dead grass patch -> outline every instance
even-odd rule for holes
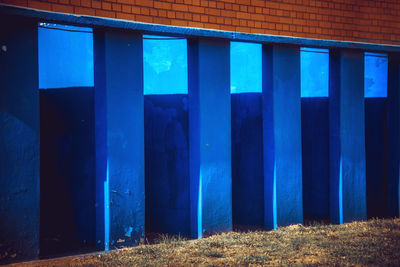
[[[160,236],[157,244],[143,244],[136,247],[120,249],[106,253],[101,253],[41,261],[29,262],[18,265],[27,266],[176,266],[198,265],[205,266],[260,266],[271,265],[275,266],[286,265],[306,266],[321,265],[362,266],[400,266],[400,219],[388,219],[382,220],[374,219],[366,222],[357,222],[339,225],[313,224],[309,226],[295,225],[280,228],[275,231],[263,231],[235,232],[223,233],[197,240],[186,240],[182,237]]]

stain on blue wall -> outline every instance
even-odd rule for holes
[[[308,220],[329,221],[329,99],[325,97],[302,98],[302,149],[303,179],[303,208],[304,220]]]
[[[366,174],[367,196],[367,218],[380,217],[384,217],[388,216],[388,127],[387,98],[371,98],[365,98],[365,131],[366,153]]]
[[[145,99],[145,163],[146,185],[146,232],[151,233],[164,233],[185,235],[189,235],[189,216],[190,208],[189,189],[188,114],[187,95],[147,95]]]
[[[262,95],[258,93],[231,94],[231,113],[232,123],[231,125],[232,137],[232,213],[234,226],[264,226],[264,184],[263,161],[262,136]]]
[[[94,140],[94,121],[93,88],[89,87],[84,88],[76,87],[40,91],[40,149],[41,157],[40,168],[41,172],[40,179],[40,257],[44,258],[64,254],[95,250],[95,176],[94,165],[95,161]]]
[[[94,86],[93,44],[93,34],[91,28],[45,23],[39,23],[38,32],[39,69],[39,88],[43,89],[50,88],[55,88],[83,86]]]
[[[21,17],[2,15],[0,19],[0,43],[8,49],[0,51],[0,79],[1,83],[0,98],[0,238],[0,264],[38,258],[39,248],[39,164],[40,160],[39,145],[39,102],[38,81],[37,26],[36,21]]]

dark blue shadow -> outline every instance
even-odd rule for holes
[[[264,187],[263,164],[262,122],[262,93],[241,93],[231,95],[231,116],[232,168],[232,203],[233,207],[232,212],[234,227],[260,226],[264,226]]]
[[[377,97],[375,98],[365,98],[365,132],[366,154],[366,166],[367,188],[367,218],[380,217],[388,217],[388,133],[387,98]]]
[[[329,98],[325,97],[309,97],[301,99],[302,143],[303,186],[303,215],[305,221],[329,221]]]
[[[147,95],[144,97],[145,103],[145,164],[146,208],[146,233],[162,233],[186,235],[190,235],[190,212],[189,177],[188,132],[188,97],[184,94],[178,94],[174,95]]]
[[[44,90],[40,90],[40,153],[41,157],[40,164],[40,257],[43,258],[58,255],[90,251],[95,249],[95,226],[96,222],[95,203],[95,164],[94,131],[94,112],[93,87],[76,87],[74,88],[67,88]]]

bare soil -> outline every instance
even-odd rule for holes
[[[278,266],[294,265],[299,266],[329,265],[352,266],[400,266],[400,219],[388,219],[382,220],[374,219],[366,222],[357,222],[340,225],[330,225],[316,224],[308,226],[296,225],[280,228],[275,231],[257,231],[224,233],[197,240],[185,240],[179,237],[174,237],[163,235],[159,237],[158,244],[143,244],[136,247],[120,249],[106,253],[98,253],[18,264],[18,266],[189,266],[193,265],[210,266],[263,266],[267,265]]]

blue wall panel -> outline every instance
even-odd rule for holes
[[[367,218],[380,217],[386,217],[388,214],[388,127],[387,98],[365,98],[365,131],[366,153],[366,174],[367,196]]]
[[[0,264],[37,258],[39,251],[39,163],[40,159],[39,152],[39,101],[38,80],[37,25],[35,21],[15,16],[11,17],[2,14],[0,18],[0,43],[6,47],[6,51],[0,50],[0,79],[1,83],[0,98],[0,239]]]
[[[302,152],[303,174],[303,208],[304,220],[329,220],[329,99],[325,97],[314,97],[310,98],[302,98],[302,108],[301,112],[302,122]]]
[[[93,87],[81,88],[77,87],[47,90],[40,90],[40,152],[41,156],[40,167],[41,172],[40,179],[40,257],[46,257],[68,253],[81,253],[95,248],[95,180],[94,121]]]
[[[389,54],[388,65],[388,96],[387,100],[388,110],[388,183],[388,215],[392,217],[398,217],[400,213],[400,192],[399,188],[400,170],[400,144],[399,140],[400,130],[400,54]]]
[[[231,95],[232,141],[232,202],[233,208],[232,213],[234,226],[264,226],[264,186],[263,163],[262,134],[262,95],[259,93],[241,93]]]
[[[349,221],[366,219],[366,174],[365,149],[364,90],[363,68],[364,60],[362,52],[349,50],[335,51],[331,50],[330,59],[330,105],[329,109],[330,119],[330,208],[331,221],[337,223],[349,222]]]
[[[190,224],[189,165],[188,126],[188,99],[187,95],[148,95],[144,97],[145,101],[145,160],[146,194],[146,232],[151,233],[155,233],[153,232],[186,235],[191,235],[189,230]]]
[[[127,245],[137,244],[144,236],[145,198],[144,171],[144,118],[142,40],[140,35],[113,31],[109,32],[94,31],[95,47],[95,120],[96,142],[96,186],[97,222],[96,238],[107,249]]]
[[[291,224],[303,222],[302,197],[302,159],[301,136],[301,109],[300,86],[300,54],[299,47],[280,45],[282,46],[263,47],[263,135],[264,157],[264,180],[265,213],[265,228],[270,229]]]
[[[189,94],[189,140],[191,202],[191,236],[200,237],[204,234],[232,229],[232,209],[231,152],[231,109],[229,63],[229,41],[223,40],[198,39],[200,40],[190,40],[188,44]]]

